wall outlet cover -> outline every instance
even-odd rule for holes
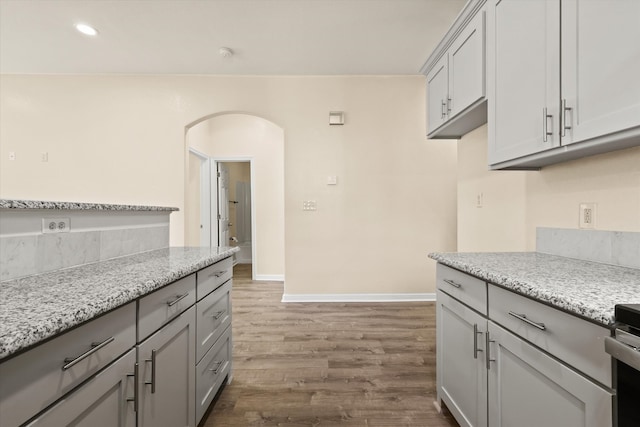
[[[579,206],[579,229],[594,229],[596,220],[596,203],[581,203]]]

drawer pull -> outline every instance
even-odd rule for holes
[[[188,291],[186,294],[181,295],[177,295],[175,300],[168,302],[167,303],[168,307],[171,307],[176,304],[180,301],[185,298],[189,295]]]
[[[478,352],[482,352],[483,350],[478,348],[478,334],[482,335],[484,333],[483,332],[478,330],[478,325],[474,323],[474,359],[478,359]]]
[[[157,350],[153,349],[151,353],[151,359],[145,359],[146,362],[151,362],[151,381],[149,382],[145,382],[145,385],[151,385],[151,393],[154,394],[156,389],[156,358]]]
[[[541,330],[546,330],[546,327],[544,323],[539,323],[528,319],[525,314],[518,314],[511,311],[509,311],[508,314],[524,322]]]
[[[64,361],[65,365],[62,368],[63,372],[69,369],[86,358],[95,353],[109,344],[115,340],[115,337],[111,337],[100,343],[92,343],[91,346],[92,348],[81,355],[75,358],[65,358]]]
[[[486,369],[490,371],[490,364],[491,362],[495,362],[497,360],[491,358],[490,349],[490,345],[491,343],[495,343],[495,340],[491,340],[490,337],[489,331],[487,331],[485,336],[486,342],[485,341],[486,346],[486,350],[485,354],[486,358]]]
[[[213,318],[217,320],[226,312],[224,311],[220,311],[216,313],[209,316],[209,317]]]
[[[135,362],[134,367],[134,373],[132,374],[127,374],[127,377],[134,377],[134,397],[132,398],[125,399],[129,402],[134,402],[134,412],[138,413],[138,388],[137,383],[138,385],[139,369],[139,364]]]
[[[444,279],[444,283],[445,282],[450,285],[456,288],[461,288],[462,286],[461,284],[457,283],[452,280],[448,279]]]
[[[220,271],[214,272],[210,274],[209,273],[209,277],[216,276],[214,277],[218,278],[222,276],[227,273],[227,270],[223,270],[225,271]]]
[[[209,368],[208,370],[212,372],[213,372],[214,375],[217,375],[219,370],[221,366],[224,362],[225,361],[222,361],[218,362],[213,362],[216,363],[216,367],[214,368]]]

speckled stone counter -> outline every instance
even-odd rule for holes
[[[566,311],[605,325],[610,325],[614,319],[614,305],[624,303],[640,303],[640,269],[627,268],[533,252],[525,253],[430,253],[429,257],[443,264]]]
[[[0,282],[0,360],[16,353],[140,297],[227,257],[238,251],[236,247],[209,248],[171,247],[38,275]]]
[[[146,206],[132,205],[110,204],[87,203],[71,202],[40,201],[30,200],[20,200],[0,199],[0,208],[5,209],[46,209],[69,210],[86,210],[109,211],[176,211],[179,209],[175,207]]]

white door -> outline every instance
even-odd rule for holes
[[[489,155],[489,164],[495,164],[560,146],[559,123],[559,110],[560,88],[559,76],[560,64],[560,0],[537,0],[533,1],[511,0],[492,0],[488,12],[488,47],[489,124]]]
[[[612,427],[612,394],[506,330],[489,321],[488,325],[490,361],[488,377],[489,425],[493,427],[530,427],[551,426],[574,427]]]
[[[565,123],[563,131],[563,145],[586,140],[618,131],[640,126],[640,85],[638,80],[640,75],[640,0],[562,0],[562,85]]]
[[[229,174],[227,166],[222,162],[217,162],[217,176],[218,198],[218,246],[229,246]]]

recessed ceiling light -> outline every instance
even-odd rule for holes
[[[86,24],[80,23],[75,25],[75,28],[80,32],[86,35],[93,36],[97,35],[98,31],[94,28]]]

